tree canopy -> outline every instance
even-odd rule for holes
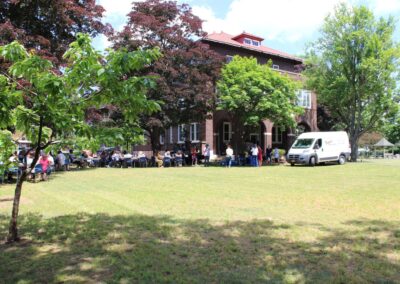
[[[34,1],[28,0],[2,0],[0,3],[0,45],[10,43],[16,39],[28,49],[35,49],[38,54],[56,63],[61,63],[63,55],[71,42],[75,40],[76,34],[79,32],[86,33],[94,36],[99,33],[106,32],[111,30],[110,26],[105,25],[101,22],[105,9],[101,6],[96,4],[96,0],[38,0]]]
[[[217,85],[218,93],[218,109],[222,109],[228,111],[237,125],[237,133],[243,137],[246,126],[252,126],[257,125],[264,119],[269,119],[280,125],[291,127],[295,125],[295,116],[303,110],[296,105],[298,84],[287,76],[282,75],[271,68],[271,64],[263,65],[258,65],[256,58],[250,58],[235,56],[231,62],[223,67],[221,74],[221,78]]]
[[[394,42],[393,37],[395,22],[392,17],[376,19],[371,11],[363,6],[351,8],[343,4],[336,7],[335,12],[326,18],[322,28],[320,37],[312,46],[309,53],[308,67],[305,73],[308,79],[307,85],[318,93],[319,102],[328,108],[330,114],[334,120],[343,125],[348,132],[350,137],[353,161],[357,161],[357,143],[360,136],[366,132],[379,129],[395,111],[397,106],[398,94],[396,87],[396,75],[398,71],[399,45]]]
[[[139,115],[156,111],[159,107],[157,103],[147,99],[147,91],[154,86],[154,82],[151,78],[144,76],[132,76],[126,79],[125,74],[138,72],[161,56],[157,49],[152,49],[127,52],[126,50],[108,50],[105,57],[93,49],[89,35],[78,34],[76,41],[71,44],[69,50],[65,53],[64,58],[67,64],[62,74],[54,73],[52,61],[44,59],[33,52],[29,53],[22,45],[16,42],[0,47],[0,58],[11,63],[7,73],[0,76],[0,87],[3,91],[2,96],[6,97],[7,109],[11,116],[6,126],[13,125],[18,130],[25,134],[32,143],[32,150],[36,151],[31,167],[24,170],[17,183],[12,218],[10,225],[9,241],[18,239],[17,225],[18,207],[22,184],[26,176],[32,169],[38,160],[40,151],[51,145],[55,139],[91,135],[93,129],[85,122],[85,110],[90,106],[99,106],[105,104],[111,104],[116,106],[121,110],[124,120],[132,124],[137,124]],[[14,98],[29,93],[29,101]],[[21,78],[25,84],[20,83]]]
[[[168,126],[183,123],[201,121],[215,107],[215,98],[214,85],[218,77],[221,61],[220,56],[208,49],[208,47],[197,40],[205,35],[202,29],[202,22],[197,16],[193,15],[190,6],[183,4],[178,4],[174,1],[149,0],[142,2],[134,2],[132,10],[128,15],[128,23],[121,32],[116,34],[112,39],[116,47],[123,46],[131,50],[138,48],[151,48],[158,47],[164,55],[145,70],[145,74],[157,75],[157,88],[150,92],[150,98],[162,102],[161,111],[149,116],[143,116],[143,126],[150,132],[153,149],[158,147],[160,130]]]

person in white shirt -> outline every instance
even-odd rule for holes
[[[225,162],[226,167],[231,167],[231,164],[233,156],[233,148],[232,150],[231,145],[228,144],[227,146],[226,153],[226,164]]]
[[[256,167],[258,167],[258,149],[257,144],[253,144],[252,148],[251,149],[251,166]]]
[[[279,150],[276,146],[274,150],[274,155],[275,163],[279,164],[279,160],[280,156],[279,154]]]
[[[65,164],[66,158],[64,154],[63,155],[62,151],[58,151],[58,153],[56,157],[58,170],[66,170],[66,168]]]

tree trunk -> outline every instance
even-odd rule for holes
[[[358,137],[350,137],[351,153],[351,161],[353,162],[357,162],[358,156]]]
[[[43,118],[41,115],[40,119],[37,146],[35,152],[35,156],[30,167],[28,168],[25,166],[20,178],[18,180],[16,185],[14,198],[12,212],[9,227],[9,232],[7,238],[7,242],[10,243],[19,241],[18,227],[17,222],[19,210],[20,199],[22,191],[22,186],[28,173],[29,173],[34,169],[37,162],[38,161],[41,148],[42,133],[43,127]]]
[[[18,179],[15,190],[13,205],[10,223],[9,228],[9,232],[7,238],[7,242],[10,243],[19,241],[19,239],[17,221],[19,211],[19,207],[20,199],[22,191],[22,186],[25,179],[27,175],[27,171],[25,170],[24,170],[20,178]]]
[[[153,127],[150,132],[150,135],[151,145],[153,153],[160,150],[161,149],[160,144],[160,128],[158,127]]]

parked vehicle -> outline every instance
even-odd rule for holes
[[[346,132],[342,131],[338,131],[336,132],[310,132],[301,134],[294,143],[288,152],[287,159],[289,163],[293,166],[296,164],[304,164],[314,166],[319,163],[332,162],[336,162],[342,165],[347,161],[351,153],[351,150],[348,136]]]

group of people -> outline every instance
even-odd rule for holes
[[[162,155],[161,152],[155,152],[149,160],[143,151],[135,152],[130,153],[126,151],[114,150],[110,151],[102,150],[99,154],[88,151],[81,151],[80,155],[75,155],[73,149],[66,152],[59,150],[55,156],[52,152],[47,153],[41,152],[39,157],[28,178],[33,180],[37,174],[40,174],[41,180],[47,180],[48,175],[53,171],[66,171],[70,170],[70,165],[74,164],[78,167],[83,168],[87,166],[99,167],[124,167],[135,166],[135,162],[140,166],[148,166],[165,167],[174,166],[181,167],[185,165],[197,166],[201,158],[205,167],[210,165],[211,150],[207,143],[200,153],[199,147],[193,147],[188,151],[183,151],[179,149],[171,151],[167,150]],[[280,156],[278,148],[272,149],[269,145],[264,153],[260,146],[255,143],[251,146],[246,154],[235,159],[234,152],[231,145],[227,145],[226,152],[226,157],[224,161],[225,166],[231,167],[234,160],[238,165],[244,165],[249,164],[254,167],[261,166],[264,159],[270,165],[274,159],[274,163],[279,163]],[[19,153],[14,152],[9,159],[10,163],[13,164],[20,174],[22,169],[30,168],[34,159],[34,152],[26,152],[22,149]],[[12,176],[13,171],[8,171],[8,174]],[[238,162],[241,158],[242,162]]]
[[[197,166],[199,163],[200,158],[204,158],[204,166],[207,167],[210,165],[210,158],[211,152],[210,148],[208,144],[206,144],[203,150],[202,156],[198,147],[193,147],[189,154],[184,154],[182,150],[178,150],[172,153],[168,150],[166,150],[163,156],[160,152],[156,152],[154,156],[156,167],[167,167],[173,165],[180,167],[184,165],[188,165]]]
[[[280,155],[279,150],[276,146],[273,150],[269,144],[267,148],[266,147],[265,156],[261,147],[255,142],[250,148],[246,154],[245,153],[244,159],[249,158],[250,166],[257,167],[262,166],[264,158],[268,166],[273,163],[271,162],[279,163]],[[234,157],[234,153],[232,147],[228,143],[226,151],[226,158],[224,163],[226,167],[231,167]]]
[[[47,153],[41,151],[37,161],[33,167],[31,166],[34,161],[35,155],[35,151],[28,151],[22,148],[19,152],[15,151],[9,158],[9,160],[11,167],[7,170],[6,174],[9,181],[13,180],[12,179],[12,175],[15,174],[20,175],[22,171],[27,169],[32,168],[29,174],[27,178],[30,180],[35,180],[37,175],[40,175],[40,180],[45,181],[52,172],[57,170],[70,171],[70,165],[74,163],[82,167],[85,159],[88,157],[85,151],[82,152],[80,157],[75,156],[71,148],[66,154],[60,150],[55,155],[51,151]]]

